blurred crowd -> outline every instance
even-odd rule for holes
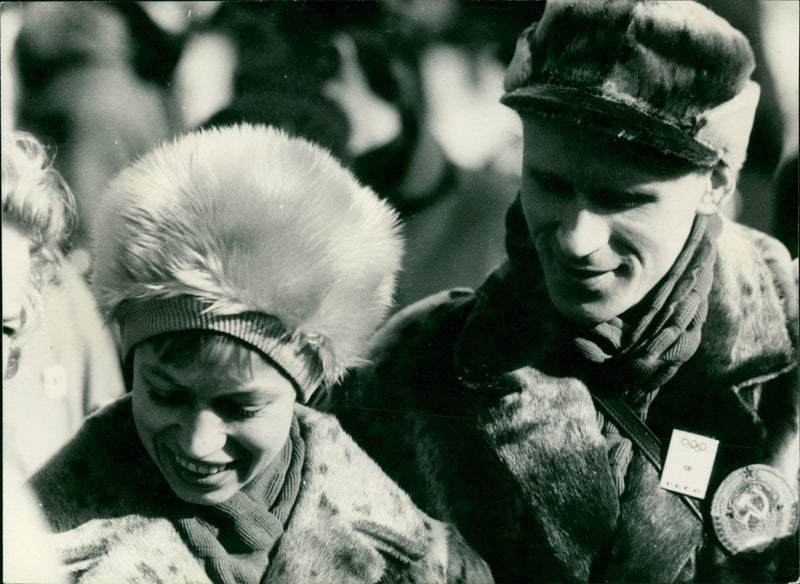
[[[499,104],[504,71],[513,53],[517,34],[543,12],[543,1],[383,0],[379,1],[227,2],[34,2],[2,4],[2,130],[27,130],[54,152],[56,165],[75,194],[79,220],[64,251],[63,285],[45,291],[41,324],[25,341],[31,348],[4,394],[5,457],[16,458],[25,475],[33,472],[75,432],[86,415],[125,391],[114,331],[104,326],[86,283],[91,269],[87,251],[94,215],[108,179],[155,144],[190,129],[245,121],[275,125],[326,147],[400,213],[407,244],[395,305],[399,308],[436,291],[457,286],[476,287],[504,256],[504,214],[518,191],[522,133],[517,115]],[[738,194],[728,212],[742,222],[777,236],[797,257],[797,99],[798,2],[709,2],[711,7],[748,35],[756,53],[762,97]]]

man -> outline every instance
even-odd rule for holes
[[[506,260],[477,291],[457,290],[435,295],[396,315],[374,339],[369,369],[342,389],[337,399],[341,422],[427,512],[454,522],[491,565],[497,582],[607,581],[611,582],[786,581],[797,577],[797,427],[796,292],[788,252],[772,239],[719,217],[719,205],[734,191],[758,98],[752,51],[742,35],[704,7],[690,2],[572,2],[550,2],[541,19],[522,34],[506,77],[504,103],[520,113],[524,126],[524,153],[520,195],[507,214]]]

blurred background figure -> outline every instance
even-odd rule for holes
[[[17,128],[36,134],[43,142],[58,147],[58,168],[75,193],[79,218],[72,244],[79,250],[85,248],[91,231],[92,216],[107,181],[127,163],[155,144],[173,135],[177,128],[168,87],[180,53],[180,42],[155,24],[142,7],[134,2],[32,2],[22,4],[21,25],[15,47],[19,84],[17,100]]]
[[[800,2],[766,2],[762,4],[761,29],[761,38],[764,49],[764,57],[772,72],[776,91],[776,101],[781,113],[782,125],[780,129],[782,138],[780,163],[773,181],[776,200],[774,207],[775,211],[768,229],[787,246],[794,258],[799,256],[798,243],[798,173],[799,156],[800,112],[797,64],[800,60],[800,43],[798,39],[798,28],[800,21]]]
[[[798,194],[800,190],[798,183],[798,169],[800,162],[797,149],[793,154],[788,155],[783,161],[779,168],[775,178],[774,185],[776,196],[776,211],[774,225],[774,234],[790,251],[794,258],[798,258]]]
[[[28,476],[36,470],[77,431],[86,415],[125,392],[115,339],[110,330],[104,326],[91,291],[79,271],[64,253],[68,241],[62,237],[56,244],[34,240],[35,258],[47,258],[40,268],[34,265],[33,272],[37,302],[36,312],[25,311],[26,317],[37,323],[18,338],[14,334],[13,343],[17,348],[10,353],[24,352],[29,358],[11,360],[13,374],[5,380],[3,400],[4,462],[11,462],[22,475]],[[57,227],[63,214],[58,208],[59,200],[50,192],[69,192],[40,144],[29,134],[17,133],[10,139],[4,139],[3,160],[3,222],[17,224],[31,232],[36,226],[34,221],[44,221],[52,214],[51,222]],[[20,280],[11,271],[17,264],[3,262],[3,285],[13,285]],[[57,282],[46,276],[49,266],[59,266]],[[3,248],[5,253],[6,241],[4,228]]]
[[[476,287],[505,256],[503,242],[505,212],[518,189],[521,149],[519,120],[499,103],[503,72],[514,48],[506,33],[510,24],[534,19],[544,7],[541,3],[412,2],[408,3],[387,2],[384,23],[365,33],[354,27],[353,36],[370,89],[383,97],[398,110],[402,124],[399,135],[387,144],[358,155],[355,170],[397,207],[403,217],[408,240],[404,271],[398,285],[398,307],[402,307],[439,290],[455,286]],[[391,70],[397,91],[392,93],[375,81],[376,71]],[[368,57],[372,51],[366,39],[387,46],[384,63]],[[398,31],[394,36],[381,33],[387,29]],[[352,91],[344,94],[345,98],[358,95]]]
[[[4,460],[10,460],[26,477],[36,470],[77,431],[87,415],[125,392],[115,335],[103,325],[87,282],[89,261],[87,249],[93,213],[107,181],[124,165],[156,143],[174,134],[177,128],[168,87],[180,52],[180,38],[159,27],[139,4],[131,2],[37,2],[2,6],[3,67],[2,72],[4,133],[14,128],[28,130],[57,154],[53,163],[76,195],[77,217],[70,240],[56,249],[61,265],[60,286],[44,285],[38,324],[24,339],[26,353],[36,357],[22,360],[14,378],[7,381],[4,396],[4,433],[14,438],[4,447]]]
[[[86,416],[125,392],[115,337],[102,321],[97,309],[94,297],[81,274],[68,258],[57,251],[61,264],[60,285],[46,284],[41,292],[41,308],[34,327],[21,342],[27,358],[21,359],[15,376],[5,381],[3,399],[5,435],[13,437],[12,441],[4,446],[4,458],[12,458],[22,473],[28,476],[34,472],[74,435]]]
[[[800,21],[800,3],[791,1],[746,0],[739,2],[727,2],[723,0],[705,0],[705,4],[745,34],[753,48],[758,65],[752,77],[761,87],[761,94],[747,154],[747,159],[740,175],[738,190],[728,209],[728,214],[738,221],[777,237],[787,246],[794,258],[798,256],[797,235],[798,225],[797,204],[798,192],[796,186],[789,194],[784,190],[787,170],[797,166],[798,130],[798,86],[797,65],[799,56],[798,29]]]
[[[176,89],[193,104],[186,108],[195,124],[212,125],[242,121],[273,124],[326,146],[401,213],[408,245],[397,293],[397,307],[402,307],[440,288],[477,285],[504,256],[502,241],[505,211],[517,191],[517,164],[502,159],[519,155],[519,137],[496,117],[519,122],[497,102],[502,89],[503,60],[514,50],[500,41],[510,22],[525,20],[542,8],[534,3],[489,3],[483,11],[474,4],[443,1],[422,3],[366,2],[223,3],[212,17],[190,37],[177,68]],[[224,99],[203,102],[194,65],[214,45],[229,63],[214,78],[212,95]],[[453,125],[467,103],[473,103],[479,129],[453,139],[448,129],[471,126],[469,122]]]
[[[24,341],[26,330],[36,327],[40,301],[40,293],[45,286],[58,282],[60,261],[58,251],[66,236],[74,211],[74,204],[68,188],[56,171],[52,169],[43,149],[33,137],[23,134],[4,135],[2,141],[2,238],[3,376],[5,380],[13,378],[26,347]],[[18,412],[7,398],[15,391],[4,384],[3,409],[3,535],[14,534],[3,538],[3,582],[62,582],[56,556],[47,546],[45,524],[32,497],[24,487],[25,473],[18,467],[15,446],[18,438],[11,431],[10,422],[20,415],[38,427],[37,418],[47,414],[40,408]],[[28,359],[36,360],[38,355],[28,354]]]
[[[401,307],[442,286],[475,285],[504,255],[497,243],[505,208],[517,190],[522,128],[513,113],[499,104],[502,75],[513,50],[508,32],[538,17],[544,2],[444,0],[381,0],[358,2],[320,0],[291,2],[147,2],[25,3],[25,10],[3,3],[3,13],[18,12],[21,31],[17,48],[20,78],[18,123],[60,146],[60,166],[75,190],[83,216],[89,216],[107,176],[151,142],[190,128],[244,121],[274,124],[326,146],[402,213],[409,245],[396,303]],[[738,196],[727,212],[745,224],[776,234],[780,231],[796,232],[796,213],[784,214],[775,172],[797,153],[797,90],[798,2],[753,0],[737,3],[706,1],[747,34],[763,65],[755,74],[764,91]],[[90,218],[77,229],[76,246],[81,247]],[[3,73],[4,124],[7,117],[7,71]],[[796,192],[787,197],[796,206]]]

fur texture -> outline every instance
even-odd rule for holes
[[[453,522],[490,565],[498,582],[606,581],[611,582],[759,582],[796,580],[797,557],[789,541],[757,558],[737,558],[722,553],[710,527],[701,525],[679,498],[659,488],[657,471],[636,451],[625,476],[625,491],[619,496],[610,477],[602,437],[586,383],[577,375],[577,363],[563,359],[557,339],[547,342],[548,308],[535,304],[530,312],[509,301],[508,290],[513,284],[501,268],[496,275],[504,286],[485,286],[476,292],[452,291],[428,298],[396,315],[373,338],[372,364],[339,390],[337,414],[343,425],[428,514]],[[717,438],[721,443],[705,502],[708,506],[718,485],[734,469],[759,461],[780,469],[797,492],[797,346],[791,344],[781,299],[755,232],[726,221],[719,238],[709,310],[700,347],[652,402],[647,422],[665,445],[674,427]],[[772,261],[789,261],[784,248]]]
[[[107,317],[114,320],[123,305],[131,302],[187,295],[208,303],[212,314],[230,314],[254,310],[277,317],[294,337],[319,351],[328,383],[337,379],[345,369],[359,362],[365,341],[389,309],[403,246],[395,213],[368,188],[362,186],[325,151],[305,141],[264,126],[241,125],[192,133],[154,150],[119,175],[111,184],[96,228],[94,288]]]
[[[530,26],[519,38],[515,55],[505,77],[504,103],[522,112],[548,112],[574,116],[581,110],[588,121],[607,128],[612,135],[641,141],[664,152],[674,154],[704,166],[712,166],[720,160],[738,170],[742,165],[759,93],[756,85],[748,80],[755,67],[753,52],[745,36],[708,9],[696,2],[666,2],[619,0],[602,1],[550,0],[540,21]],[[716,108],[730,101],[734,103],[719,113]]]
[[[410,500],[348,436],[335,418],[298,405],[296,412],[306,449],[302,488],[262,580],[271,583],[334,583],[369,584],[406,582],[410,584],[475,584],[493,582],[489,569],[455,529],[434,520],[419,511]],[[173,496],[153,493],[149,475],[141,478],[143,453],[138,445],[130,413],[130,396],[125,396],[92,418],[79,435],[32,479],[73,580],[82,583],[130,582],[209,583],[204,569],[185,544],[167,516],[175,507]]]

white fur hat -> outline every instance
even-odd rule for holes
[[[336,162],[325,150],[270,127],[243,125],[193,132],[151,151],[111,181],[95,230],[93,286],[106,317],[120,323],[125,359],[137,342],[163,332],[208,328],[238,337],[264,352],[294,379],[305,402],[320,383],[334,383],[350,367],[360,363],[367,340],[389,309],[403,249],[396,213]]]

